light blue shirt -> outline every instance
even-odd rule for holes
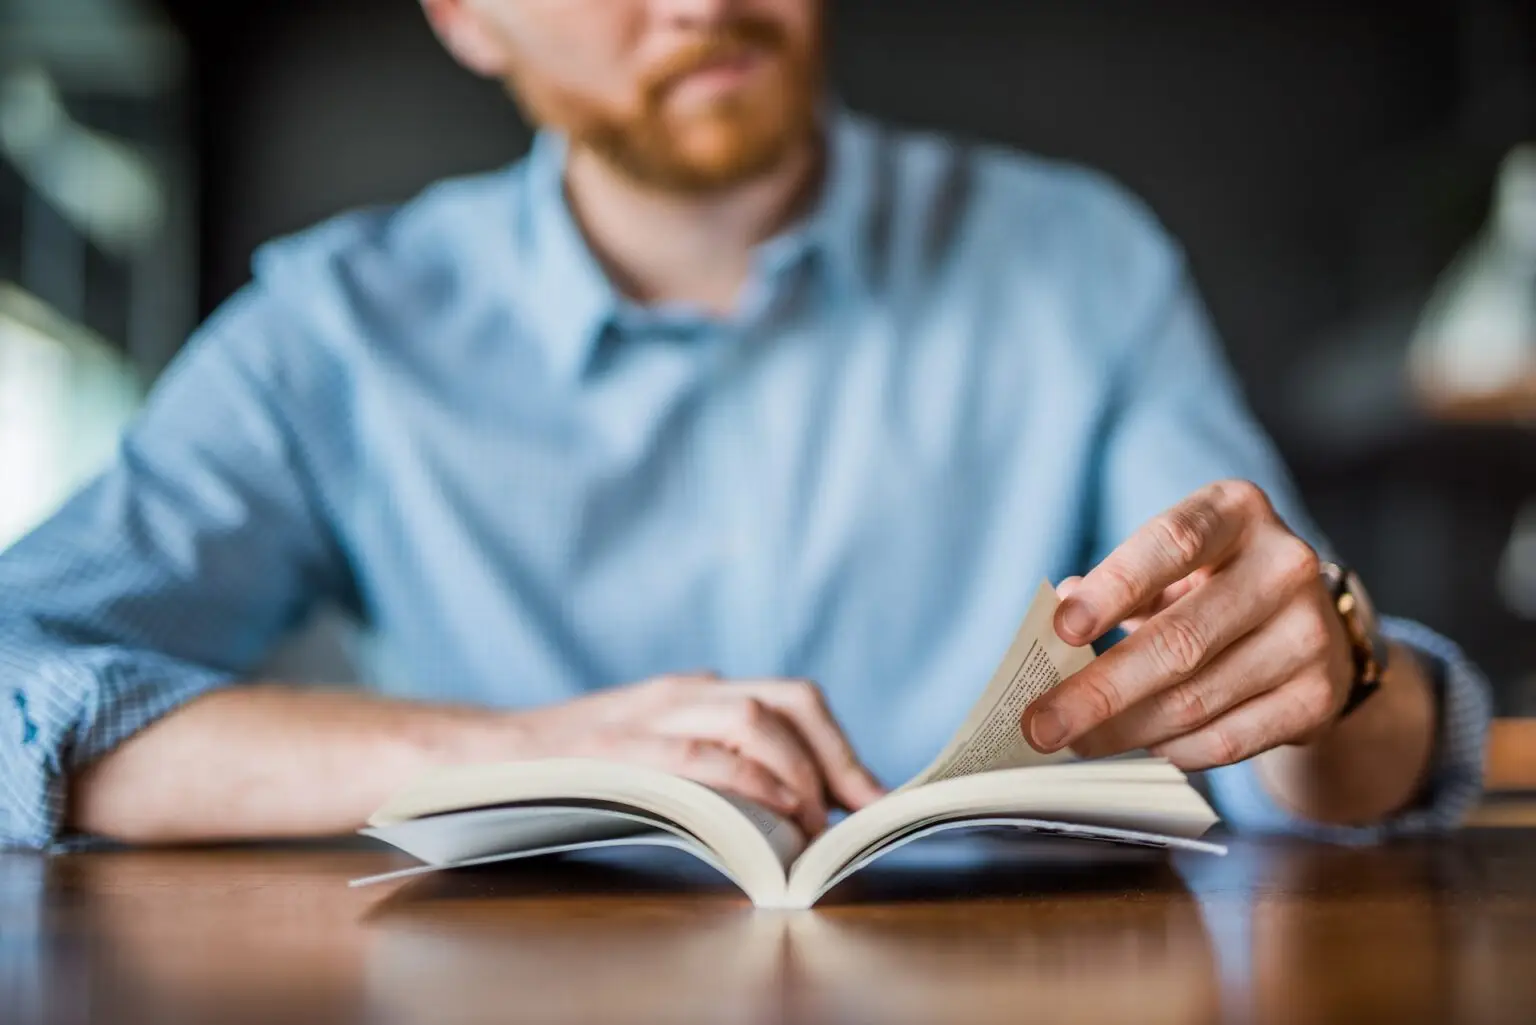
[[[1040,581],[1083,572],[1153,515],[1209,481],[1242,476],[1261,483],[1294,526],[1315,539],[1282,467],[1244,406],[1176,248],[1144,208],[1102,177],[1069,166],[892,130],[840,113],[831,123],[828,181],[807,220],[759,249],[746,300],[724,320],[684,307],[642,309],[618,296],[585,245],[562,196],[563,144],[542,136],[529,158],[499,173],[441,184],[402,208],[349,215],[260,252],[254,280],[200,331],[161,382],[106,473],[0,561],[0,842],[43,847],[58,837],[66,776],[191,697],[238,681],[322,602],[345,606],[378,637],[396,693],[506,707],[542,705],[665,672],[711,667],[727,676],[815,678],[860,754],[886,783],[900,783],[934,755],[986,682]],[[1444,727],[1427,803],[1395,825],[1404,829],[1451,824],[1476,796],[1489,704],[1483,683],[1453,647],[1420,628],[1391,627],[1430,655],[1444,684]],[[1257,828],[1293,826],[1241,766],[1208,774],[1211,792],[1228,820]]]

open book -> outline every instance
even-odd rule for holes
[[[921,837],[958,828],[1002,828],[1224,854],[1224,847],[1197,840],[1218,818],[1175,766],[1155,757],[1078,761],[1040,755],[1023,739],[1020,716],[1030,703],[1093,659],[1092,649],[1067,646],[1054,631],[1055,591],[1043,583],[995,675],[955,735],[927,768],[906,784],[809,840],[792,823],[754,804],[679,777],[631,765],[583,759],[553,759],[439,769],[405,786],[371,817],[364,834],[386,841],[426,864],[352,882],[359,885],[449,868],[617,845],[669,846],[685,850],[730,878],[759,907],[806,908],[845,878],[892,850]]]

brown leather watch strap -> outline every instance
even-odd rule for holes
[[[1386,646],[1376,631],[1375,615],[1357,575],[1345,566],[1324,562],[1322,575],[1334,607],[1344,626],[1350,643],[1355,678],[1337,719],[1343,719],[1351,714],[1380,688],[1386,665]]]

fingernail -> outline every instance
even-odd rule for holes
[[[1034,747],[1043,752],[1050,752],[1060,747],[1067,735],[1068,727],[1065,719],[1053,708],[1043,708],[1035,713],[1030,720],[1030,739]]]
[[[1084,641],[1091,639],[1096,625],[1096,617],[1092,609],[1079,599],[1067,599],[1062,605],[1060,612],[1061,621],[1067,632],[1077,639]]]

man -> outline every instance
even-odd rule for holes
[[[38,847],[81,833],[137,842],[322,834],[352,829],[396,785],[430,765],[570,754],[656,765],[760,802],[817,831],[832,806],[858,808],[929,759],[982,686],[1042,575],[1066,580],[1057,631],[1082,644],[1127,628],[1130,636],[1027,713],[1021,726],[1037,748],[1103,755],[1144,747],[1199,771],[1228,818],[1252,828],[1379,831],[1451,824],[1475,795],[1488,702],[1476,674],[1449,644],[1407,623],[1374,624],[1358,583],[1321,564],[1284,473],[1238,399],[1177,252],[1142,208],[1097,176],[1033,159],[892,131],[826,106],[819,0],[423,0],[431,25],[465,67],[506,81],[542,133],[530,157],[505,172],[440,186],[399,210],[344,218],[262,252],[253,282],[204,328],[163,381],[106,475],[0,560],[0,838]],[[398,697],[248,681],[252,665],[320,601],[348,606],[382,638]]]

